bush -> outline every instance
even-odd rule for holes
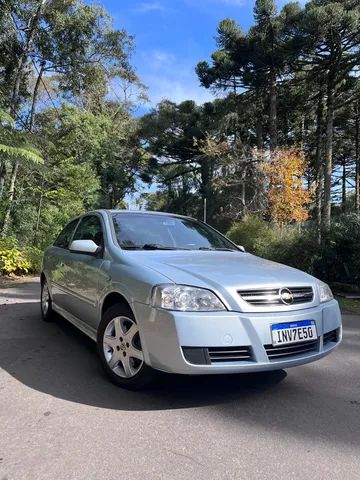
[[[317,272],[317,264],[320,259],[320,252],[318,243],[311,230],[304,228],[300,230],[296,228],[289,228],[278,238],[268,245],[262,255],[269,259],[280,263],[285,264],[304,271],[315,276]]]
[[[18,248],[12,247],[14,248],[0,249],[0,272],[5,275],[14,274],[25,273],[29,273],[31,266],[30,262]]]
[[[21,249],[14,237],[5,237],[0,239],[0,274],[3,275],[17,274],[38,273],[41,268],[41,251],[35,247],[29,247]]]
[[[25,257],[27,258],[31,265],[30,270],[31,273],[39,273],[41,272],[42,264],[43,252],[41,249],[31,246],[33,247],[26,247],[24,250]]]
[[[333,218],[331,230],[328,236],[324,239],[319,260],[316,265],[316,269],[317,275],[321,278],[325,278],[330,282],[348,283],[360,286],[360,216],[355,214],[343,215]]]
[[[281,231],[278,227],[265,222],[256,217],[250,217],[241,222],[234,223],[227,235],[236,243],[244,245],[251,253],[281,263],[297,268],[332,284],[336,283],[349,284],[360,286],[360,216],[353,214],[351,215],[343,215],[333,218],[331,230],[320,247],[315,236],[313,225],[309,223],[306,227],[300,229],[290,226]]]
[[[246,250],[259,256],[265,248],[265,246],[273,241],[277,235],[276,227],[264,221],[256,216],[247,216],[241,221],[234,223],[228,232],[227,235],[235,244],[244,246]]]

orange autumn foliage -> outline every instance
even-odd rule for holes
[[[303,153],[295,150],[288,150],[282,149],[273,154],[271,158],[262,161],[261,168],[267,178],[268,186],[268,202],[271,215],[274,220],[280,224],[284,224],[292,221],[301,222],[307,220],[309,215],[306,207],[312,202],[314,191],[310,190],[304,188],[303,179],[305,173],[308,166],[307,162]]]

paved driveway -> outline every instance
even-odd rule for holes
[[[345,332],[343,344],[335,353],[315,364],[270,374],[199,378],[164,377],[160,385],[147,392],[136,393],[121,390],[107,381],[97,360],[93,343],[64,321],[48,324],[41,322],[37,300],[39,292],[38,283],[30,283],[0,292],[0,419],[0,479],[17,480],[94,480],[257,479],[322,479],[352,480],[360,478],[360,317],[344,315]]]

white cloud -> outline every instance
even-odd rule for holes
[[[155,51],[151,52],[150,56],[148,57],[151,62],[153,67],[169,66],[175,62],[176,56],[171,53],[161,50],[153,50]]]
[[[169,99],[177,103],[186,100],[191,99],[200,104],[215,99],[210,91],[200,86],[199,81],[194,70],[195,66],[192,59],[179,59],[172,53],[165,50],[156,49],[142,52],[140,62],[141,68],[138,73],[143,82],[149,87],[148,94],[152,106],[164,99]]]
[[[214,0],[218,3],[220,3],[231,6],[244,6],[246,3],[247,5],[247,0]]]
[[[149,75],[145,80],[145,81],[149,87],[149,95],[151,104],[154,105],[164,99],[168,99],[177,103],[187,100],[193,100],[198,104],[202,104],[209,101],[213,101],[214,97],[209,90],[199,86],[195,74],[193,78],[182,78],[178,79],[169,77],[162,78],[161,76]]]
[[[154,1],[156,2],[142,2],[132,10],[135,13],[141,14],[145,14],[151,12],[161,12],[166,11],[166,7],[159,2]]]

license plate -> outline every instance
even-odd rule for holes
[[[317,333],[315,321],[311,320],[303,321],[288,323],[276,324],[271,326],[272,342],[273,346],[283,345],[316,340],[317,338]]]

